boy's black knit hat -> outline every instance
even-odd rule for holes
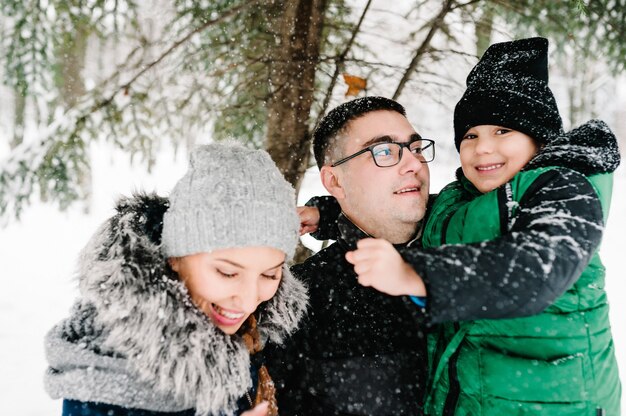
[[[493,44],[489,47],[481,59],[467,77],[467,89],[456,106],[454,114],[455,144],[458,151],[463,137],[469,128],[480,125],[497,125],[510,128],[525,133],[542,145],[563,132],[562,121],[553,95],[548,85],[548,41],[544,38],[537,37]]]

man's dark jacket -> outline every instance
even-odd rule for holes
[[[345,217],[341,215],[337,223],[339,236],[336,242],[292,269],[293,274],[306,282],[309,288],[310,304],[308,315],[301,323],[301,327],[284,349],[266,348],[266,354],[278,392],[277,396],[280,415],[420,415],[426,378],[425,336],[421,330],[421,311],[407,298],[386,295],[371,288],[359,285],[352,265],[345,260],[345,252],[356,249],[356,241],[368,236]]]

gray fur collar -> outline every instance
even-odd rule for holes
[[[237,400],[251,387],[249,353],[239,336],[228,336],[215,327],[208,318],[193,305],[184,286],[167,265],[160,249],[160,231],[162,215],[167,208],[167,200],[153,195],[139,195],[119,201],[116,215],[102,225],[81,253],[78,272],[81,297],[70,318],[53,328],[46,338],[47,355],[50,365],[46,378],[46,388],[53,397],[63,397],[86,401],[99,401],[134,408],[161,411],[175,411],[194,407],[198,414],[231,414],[235,409]],[[285,268],[281,284],[275,297],[262,307],[258,317],[258,328],[262,338],[280,344],[286,336],[295,330],[308,302],[305,286]],[[100,386],[89,385],[98,379]]]

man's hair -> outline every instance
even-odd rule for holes
[[[371,97],[363,97],[341,104],[324,116],[316,128],[313,134],[313,146],[315,159],[319,169],[325,164],[326,156],[331,152],[332,148],[335,144],[335,137],[345,129],[350,121],[354,120],[370,112],[383,110],[394,111],[406,117],[406,112],[404,107],[396,101],[380,96],[375,96]]]

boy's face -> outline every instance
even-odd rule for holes
[[[213,322],[219,329],[228,334],[234,334],[261,303],[272,298],[276,292],[281,280],[285,254],[276,248],[263,246],[221,249],[208,253],[200,253],[169,259],[170,264],[185,284],[193,301]]]
[[[481,125],[469,129],[463,138],[460,145],[460,156],[463,173],[482,194],[488,192],[506,183],[525,166],[538,151],[538,146],[531,137],[523,133],[500,126],[490,125]]]

